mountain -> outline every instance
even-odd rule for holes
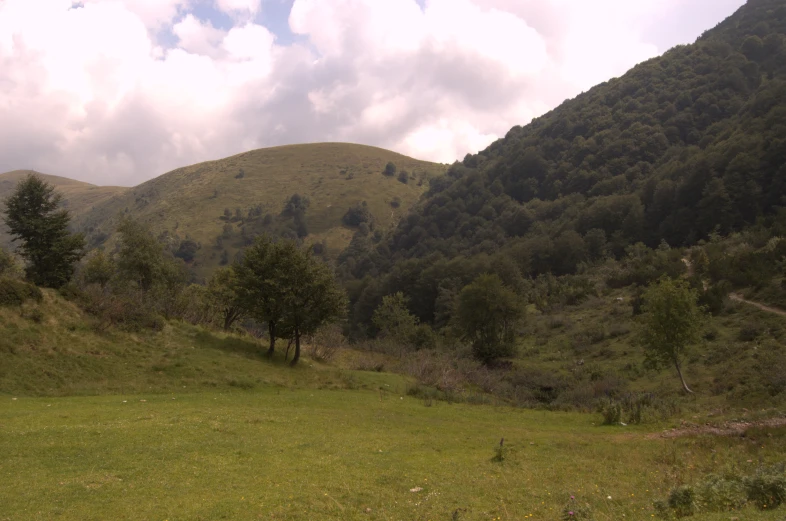
[[[412,311],[424,322],[438,321],[440,294],[446,299],[480,271],[495,271],[510,282],[542,275],[571,275],[607,258],[624,260],[636,242],[651,247],[689,247],[712,235],[723,236],[758,226],[771,227],[786,218],[778,209],[786,205],[786,4],[783,0],[751,0],[736,13],[690,45],[680,46],[576,97],[523,127],[516,127],[486,149],[453,165],[444,177],[433,180],[426,195],[388,238],[381,240],[359,233],[341,259],[343,277],[360,281],[369,274],[377,280],[352,285],[356,316],[367,317],[382,295],[400,290],[410,297]]]
[[[428,180],[444,173],[446,166],[422,161],[376,147],[339,143],[318,143],[267,148],[177,169],[132,188],[98,187],[55,176],[42,176],[64,194],[67,207],[73,212],[75,228],[85,232],[92,248],[109,242],[119,216],[125,215],[146,223],[203,277],[220,264],[229,262],[242,247],[250,243],[254,235],[264,232],[298,236],[311,243],[319,243],[329,256],[335,257],[349,242],[360,220],[372,220],[375,228],[383,229],[394,225],[428,187]],[[0,176],[0,196],[6,195],[25,172],[13,172]],[[345,225],[343,218],[350,208],[355,208],[360,216]],[[299,195],[295,210],[285,208],[295,194]],[[386,172],[389,163],[396,167]]]

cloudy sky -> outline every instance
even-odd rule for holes
[[[681,43],[689,43],[739,8],[745,0],[83,0],[0,0],[0,172],[26,168],[101,184],[133,185],[180,166],[267,146],[304,142],[347,141],[380,146],[422,159],[449,162],[482,149],[514,125],[523,124],[581,92]]]

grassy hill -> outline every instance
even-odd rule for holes
[[[53,186],[63,195],[63,206],[68,209],[75,218],[79,217],[110,200],[114,197],[122,194],[128,189],[124,187],[106,186],[98,186],[62,177],[24,170],[18,170],[0,174],[0,203],[4,200],[16,186],[19,181],[31,173],[34,173]],[[6,247],[10,246],[10,237],[7,233],[4,225],[0,225],[0,244]]]
[[[243,246],[243,227],[249,235],[256,229],[250,221],[249,209],[257,209],[259,219],[268,214],[275,216],[280,214],[287,199],[295,193],[309,198],[310,205],[305,215],[309,234],[306,241],[325,241],[330,255],[335,256],[349,243],[354,230],[342,224],[342,217],[350,207],[365,201],[378,226],[384,229],[393,225],[418,199],[428,186],[427,179],[444,173],[446,166],[417,160],[380,148],[344,143],[321,143],[275,147],[251,151],[224,159],[197,164],[175,170],[118,194],[77,216],[77,225],[100,243],[112,231],[118,215],[125,214],[149,224],[157,234],[168,232],[171,242],[190,239],[202,245],[195,258],[195,268],[203,275],[219,264],[224,249],[230,258]],[[395,176],[382,175],[388,161],[398,168]],[[402,170],[408,174],[406,184],[399,179]],[[216,238],[226,234],[220,247],[216,247]],[[227,224],[231,225],[231,233],[223,232]],[[228,208],[231,218],[223,217]]]

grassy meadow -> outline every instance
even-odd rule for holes
[[[54,398],[2,397],[0,412],[0,476],[4,484],[0,490],[1,520],[82,519],[212,520],[216,519],[341,520],[489,520],[562,519],[565,506],[589,507],[596,520],[649,519],[654,515],[652,500],[665,496],[670,488],[721,468],[744,470],[780,459],[786,447],[786,430],[771,431],[757,440],[701,437],[672,440],[653,438],[642,428],[600,427],[593,415],[439,403],[429,405],[388,390],[383,382],[377,391],[293,389],[272,386],[255,390],[186,392]],[[747,509],[736,518],[750,520],[782,520],[785,512]],[[504,436],[506,451],[503,462],[492,461],[500,438]],[[694,516],[696,520],[726,520],[736,517],[728,513]]]
[[[78,308],[47,289],[42,303],[0,309],[0,457],[0,520],[217,520],[473,520],[652,519],[657,513],[652,502],[666,498],[675,486],[697,483],[710,473],[742,477],[783,461],[786,450],[786,428],[751,428],[742,436],[695,435],[666,439],[661,432],[684,424],[709,422],[720,397],[712,397],[710,366],[698,358],[691,376],[702,397],[684,403],[681,415],[646,425],[602,426],[600,414],[514,408],[492,397],[482,406],[411,397],[414,380],[398,374],[356,370],[370,354],[345,349],[329,364],[305,358],[297,368],[288,368],[281,353],[271,361],[261,354],[266,346],[251,337],[220,333],[173,321],[160,330],[134,333],[100,329]],[[603,324],[601,304],[572,307],[559,328],[546,316],[531,316],[529,337],[518,363],[560,372],[577,367],[557,349],[561,336],[575,336],[582,323]],[[786,507],[770,511],[749,506],[740,511],[696,514],[697,521],[784,520]],[[609,367],[621,370],[637,356],[618,335],[594,344],[583,356],[590,361],[593,350],[606,347]],[[740,318],[719,317],[717,327],[720,338],[736,338]],[[664,387],[676,384],[674,376],[667,372],[633,381],[634,388],[652,386],[656,377]],[[560,331],[551,347],[538,346],[538,330],[545,328]],[[742,308],[740,316],[766,321],[773,318],[754,308]],[[755,359],[753,345],[738,360]]]

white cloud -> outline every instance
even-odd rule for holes
[[[188,14],[181,21],[174,25],[172,31],[179,39],[179,47],[191,53],[209,56],[217,56],[218,52],[218,46],[223,40],[225,36],[225,31],[214,28],[209,21],[205,22],[198,19],[192,14]]]
[[[255,15],[261,10],[261,0],[216,0],[216,4],[219,9],[227,13],[235,15],[240,14],[244,14]]]
[[[72,0],[0,0],[0,171],[26,167],[106,184],[139,182],[176,167],[261,146],[329,140],[353,141],[387,147],[424,159],[451,161],[485,147],[515,124],[522,124],[596,83],[621,74],[636,63],[665,50],[654,45],[653,19],[667,29],[687,14],[696,17],[702,12],[675,0],[427,0],[423,9],[415,0],[295,0],[289,18],[290,29],[306,41],[285,46],[276,43],[276,35],[254,21],[261,10],[260,0],[212,0],[235,24],[225,31],[189,12],[191,7],[207,0],[85,0],[84,7],[72,8]],[[156,38],[168,29],[177,38],[173,48],[161,48]],[[709,28],[719,21],[716,14],[701,26]]]

